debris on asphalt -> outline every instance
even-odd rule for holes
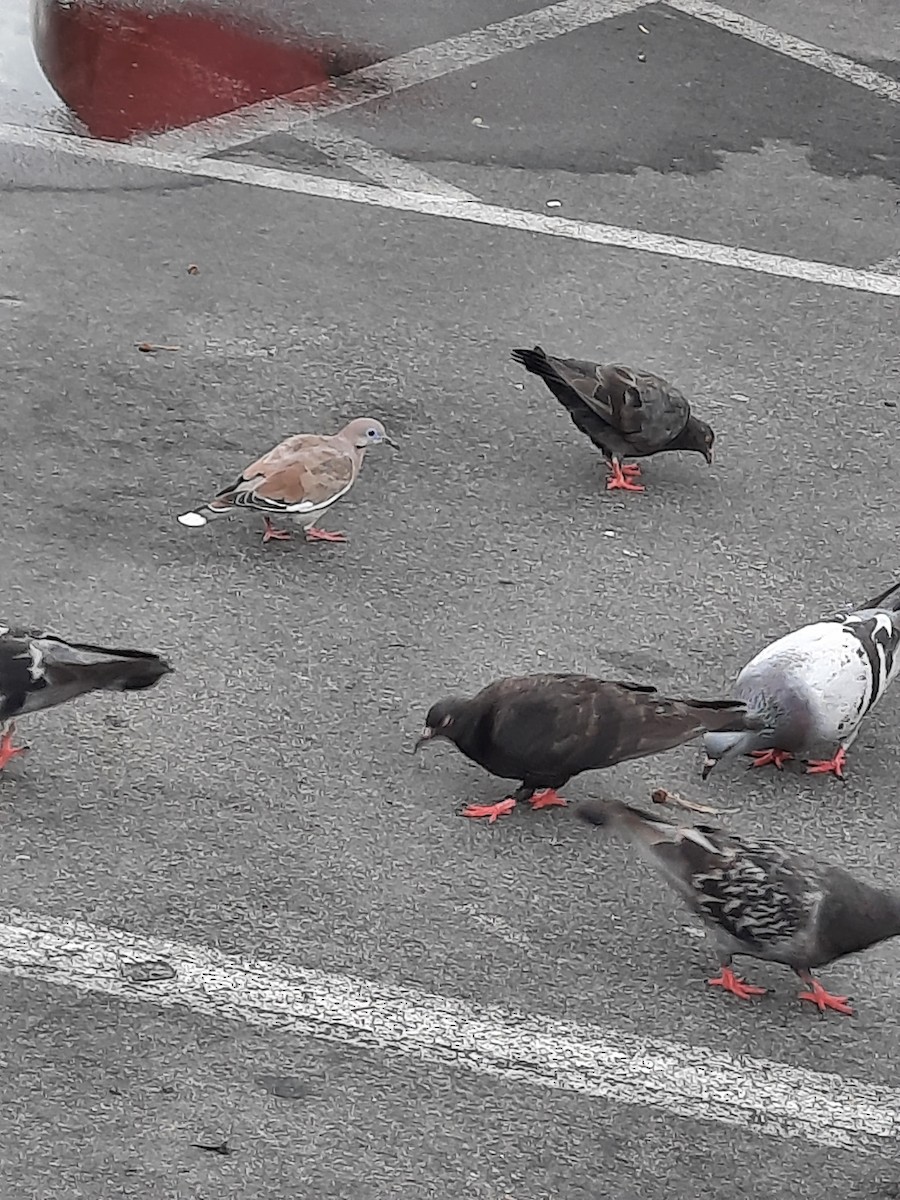
[[[233,1154],[234,1150],[229,1144],[227,1137],[218,1142],[193,1142],[192,1146],[199,1149],[225,1156]]]
[[[562,202],[557,199],[551,199],[546,201],[546,207],[551,208],[557,208],[562,206]]]
[[[122,972],[129,981],[137,984],[166,980],[176,978],[177,973],[170,963],[163,960],[147,960],[128,964],[122,968]]]
[[[677,794],[669,792],[662,788],[656,788],[651,795],[651,801],[656,804],[680,807],[687,811],[705,815],[719,816],[722,810],[686,800]]]
[[[187,267],[187,273],[190,275],[195,275],[199,274],[199,265],[192,263]]]
[[[152,353],[158,351],[177,351],[181,349],[179,346],[174,346],[142,342],[136,344],[138,350],[144,353]]]
[[[310,1085],[298,1077],[290,1076],[262,1076],[256,1078],[256,1083],[269,1093],[277,1097],[291,1100],[306,1099],[311,1093]]]

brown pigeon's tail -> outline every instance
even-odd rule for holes
[[[529,371],[548,381],[562,382],[558,372],[542,347],[537,346],[533,349],[521,348],[511,350],[511,358]]]
[[[542,378],[561,405],[566,409],[573,423],[586,436],[608,457],[607,443],[610,432],[610,425],[583,400],[579,394],[562,376],[542,347],[537,346],[532,349],[519,348],[511,351],[511,357],[530,372]]]
[[[682,701],[693,713],[706,732],[743,732],[763,728],[766,723],[763,719],[749,714],[743,701],[726,700],[708,701],[691,699]]]

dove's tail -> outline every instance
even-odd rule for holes
[[[682,702],[692,710],[706,731],[710,733],[725,732],[745,732],[763,728],[765,722],[761,718],[749,715],[744,701],[729,700],[704,701],[691,699]]]
[[[178,516],[177,520],[186,527],[197,528],[205,526],[208,522],[217,518],[230,515],[236,511],[235,505],[218,500],[202,505],[195,510],[186,512]]]
[[[881,609],[892,612],[900,612],[900,581],[897,581],[877,596],[860,606],[864,609]]]

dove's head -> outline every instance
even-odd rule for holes
[[[463,697],[448,697],[433,704],[426,715],[425,726],[415,745],[415,751],[429,741],[442,738],[453,742],[456,723],[463,715],[469,702]]]
[[[766,737],[765,730],[753,729],[754,730],[727,732],[711,732],[704,735],[703,744],[705,758],[702,770],[702,779],[706,779],[711,772],[720,761],[733,758],[743,754],[748,754],[755,750],[766,748]]]
[[[382,423],[376,419],[370,418],[359,418],[350,422],[343,431],[344,436],[358,449],[365,449],[383,442],[397,449],[396,443],[388,436]]]
[[[709,464],[713,462],[713,456],[712,452],[715,440],[715,433],[709,424],[691,415],[681,434],[670,444],[670,449],[679,449],[701,453]]]

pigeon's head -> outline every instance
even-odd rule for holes
[[[376,419],[368,418],[358,418],[347,425],[344,431],[345,436],[359,449],[368,448],[383,443],[387,444],[396,449],[397,445],[387,434],[383,424]]]
[[[698,418],[691,416],[681,434],[672,445],[672,448],[698,452],[702,454],[710,465],[713,460],[713,448],[715,440],[715,435],[711,426]]]
[[[456,723],[463,714],[467,702],[464,698],[450,697],[434,703],[426,715],[425,726],[414,747],[415,752],[425,743],[438,739],[445,739],[453,742]]]
[[[717,732],[705,733],[703,740],[705,758],[702,770],[702,777],[704,781],[720,761],[733,758],[742,754],[747,754],[756,749],[764,748],[761,743],[764,739],[764,731],[752,729],[747,731]]]

